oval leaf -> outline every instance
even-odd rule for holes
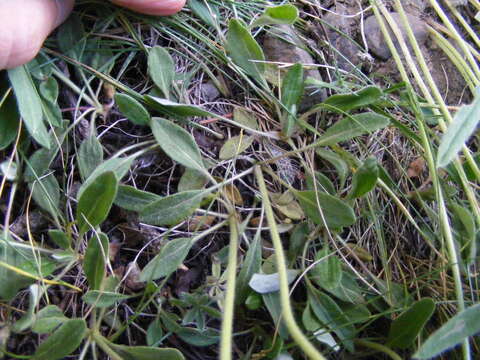
[[[222,147],[219,154],[219,158],[222,160],[227,160],[233,158],[243,152],[249,147],[250,147],[254,140],[253,136],[238,135],[231,138],[226,141]]]
[[[148,125],[150,121],[150,116],[148,112],[141,103],[136,100],[128,95],[124,94],[115,94],[115,101],[121,113],[122,113],[126,116],[128,120],[137,125]]]
[[[38,347],[33,357],[36,360],[53,360],[62,359],[70,354],[78,348],[86,334],[87,327],[84,319],[72,319],[66,321],[50,336]]]
[[[342,278],[342,266],[341,262],[338,257],[334,255],[331,251],[328,246],[326,246],[316,254],[315,261],[319,261],[312,270],[311,273],[313,275],[312,279],[323,288],[327,290],[336,289],[340,285]]]
[[[304,93],[304,75],[303,66],[300,64],[296,64],[291,67],[285,76],[282,82],[281,95],[281,101],[286,110],[282,118],[282,132],[285,137],[290,137],[293,133],[296,120],[296,115],[297,107]]]
[[[437,167],[444,167],[450,163],[454,159],[470,137],[473,135],[480,121],[480,87],[477,87],[476,96],[474,102],[470,105],[463,106],[455,115],[454,119],[443,136],[438,150],[437,163]]]
[[[140,190],[128,185],[120,185],[114,202],[118,206],[127,210],[139,212],[146,206],[156,201],[161,199],[161,196],[150,192]]]
[[[257,41],[252,36],[247,28],[237,19],[232,19],[229,23],[227,38],[227,51],[233,62],[245,71],[249,75],[259,81],[263,81],[263,74],[265,70],[265,65],[262,61],[266,60],[263,52]]]
[[[93,290],[88,292],[81,298],[88,304],[94,306],[98,308],[103,308],[115,305],[118,302],[131,298],[131,296],[117,293],[113,292]]]
[[[196,191],[189,191],[177,193],[173,195],[162,198],[144,207],[140,214],[140,221],[144,222],[151,225],[175,225],[182,221],[189,216],[192,215],[195,210],[200,207],[205,192],[200,190]]]
[[[140,281],[150,281],[171,275],[182,263],[188,254],[193,244],[192,238],[180,238],[169,241],[161,250],[160,253],[151,260],[143,270],[140,275]]]
[[[90,227],[95,227],[101,224],[107,217],[117,193],[118,181],[115,175],[111,170],[100,175],[94,180],[89,185],[82,193],[78,201],[76,214],[76,218],[80,233],[84,233],[90,229]]]
[[[375,186],[377,182],[379,174],[379,169],[377,160],[374,158],[368,158],[357,170],[353,176],[352,183],[352,187],[347,197],[351,199],[360,197],[372,190]]]
[[[369,86],[351,94],[337,94],[333,95],[326,99],[324,103],[319,105],[319,107],[327,108],[329,110],[347,112],[358,108],[367,106],[372,104],[379,100],[382,94],[382,92],[378,87],[374,86]]]
[[[80,146],[77,159],[81,177],[84,179],[88,178],[92,173],[103,161],[103,149],[101,144],[96,136],[92,135],[84,140]]]
[[[255,273],[251,278],[249,282],[249,286],[258,293],[263,294],[279,291],[280,285],[279,277],[278,273],[268,274],[261,274]],[[298,270],[291,269],[287,269],[287,275],[288,283],[290,284],[294,281],[298,274]]]
[[[204,172],[206,171],[204,165],[199,149],[192,136],[181,127],[168,120],[161,118],[153,118],[151,124],[152,131],[156,140],[162,149],[170,158],[187,167]]]
[[[420,348],[412,357],[416,359],[430,359],[459,344],[468,338],[480,332],[480,304],[476,304],[460,312],[448,321],[440,328],[431,335],[423,344]]]
[[[293,24],[297,20],[298,16],[298,10],[294,5],[289,4],[270,7],[268,7],[265,11],[251,26],[261,26],[271,24]]]
[[[101,233],[89,239],[88,245],[84,257],[83,267],[90,289],[97,290],[95,289],[100,289],[105,273],[105,265],[108,258],[109,244],[109,239],[105,234]]]
[[[389,346],[404,349],[408,348],[414,341],[423,328],[426,323],[432,315],[435,309],[435,304],[433,300],[429,298],[426,298],[416,302],[406,311],[399,316],[391,325],[387,342]]]
[[[185,359],[179,350],[171,348],[164,348],[141,346],[137,346],[131,347],[109,343],[110,347],[121,356],[122,359],[129,360],[150,360],[154,359],[169,360],[183,360]]]
[[[8,75],[16,96],[19,111],[25,125],[30,135],[41,145],[46,148],[50,148],[50,138],[43,119],[43,115],[42,102],[40,97],[30,75],[25,65],[8,70]]]
[[[297,198],[306,215],[315,223],[318,225],[325,225],[322,216],[323,212],[323,217],[327,226],[331,228],[336,229],[351,225],[355,223],[356,217],[352,208],[342,200],[327,193],[310,191],[297,191],[294,193]],[[318,204],[321,206],[322,213],[319,212]]]
[[[349,116],[344,118],[326,130],[326,132],[318,139],[318,144],[322,146],[330,145],[334,145],[340,142],[347,141],[359,136],[371,133],[377,130],[382,129],[389,125],[389,119],[381,114],[370,112],[358,114]]]
[[[175,65],[172,58],[166,49],[159,46],[156,46],[149,50],[148,59],[148,72],[153,81],[157,87],[159,87],[165,97],[169,98],[170,93],[170,89],[172,85],[175,75]]]

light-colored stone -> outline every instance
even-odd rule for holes
[[[371,16],[365,20],[364,29],[368,45],[371,52],[383,60],[387,60],[391,57],[391,53],[388,47],[375,16]],[[416,39],[420,45],[425,44],[428,38],[428,31],[425,22],[420,18],[414,15],[407,14],[408,19]],[[403,25],[399,13],[391,13],[392,17],[399,27],[405,40],[408,41],[407,33]],[[392,31],[390,31],[392,39],[399,50],[398,42]]]
[[[314,64],[315,61],[309,53],[304,49],[305,45],[291,26],[285,25],[281,25],[273,28],[265,36],[263,42],[263,48],[265,56],[268,61],[282,63],[300,63],[305,65]],[[304,98],[300,107],[304,109],[309,107],[312,104],[322,102],[326,96],[324,91],[318,92],[314,94],[310,94],[306,91]],[[305,71],[305,78],[310,77],[321,81],[322,79],[320,72],[316,68],[311,68]]]

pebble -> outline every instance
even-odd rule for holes
[[[263,42],[263,48],[267,61],[286,63],[299,63],[307,65],[315,64],[316,62],[308,52],[304,49],[305,45],[295,32],[291,26],[285,25],[280,25],[271,29],[271,33],[265,36]],[[314,104],[321,102],[326,98],[325,91],[309,94],[307,89],[307,93],[305,95],[300,108],[303,109],[307,108]],[[322,79],[320,72],[315,68],[312,68],[305,70],[305,78],[310,77],[321,81]]]
[[[364,31],[370,51],[375,55],[383,60],[387,60],[391,57],[391,53],[385,41],[379,25],[375,16],[371,16],[365,20]],[[425,44],[428,38],[428,31],[425,23],[421,18],[411,14],[407,14],[408,19],[416,39],[419,44]],[[391,13],[392,17],[399,27],[405,40],[407,41],[407,34],[398,13]],[[398,49],[399,49],[398,41],[391,31],[392,38]]]

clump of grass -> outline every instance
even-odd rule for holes
[[[410,30],[404,40],[382,2],[370,2],[404,81],[389,88],[376,87],[360,67],[350,74],[340,72],[329,98],[304,111],[298,107],[304,90],[304,65],[266,62],[260,40],[275,24],[303,25],[323,11],[316,3],[298,2],[296,6],[258,1],[226,2],[191,0],[189,8],[175,17],[157,19],[130,13],[101,2],[81,1],[73,17],[50,39],[35,62],[9,73],[10,83],[0,95],[0,116],[24,117],[19,128],[4,128],[14,134],[4,141],[0,194],[3,225],[0,240],[0,289],[7,340],[0,340],[0,350],[8,357],[62,358],[71,354],[79,359],[107,356],[114,359],[155,357],[177,359],[337,358],[343,356],[378,358],[428,357],[462,342],[463,359],[474,358],[479,345],[470,338],[477,326],[470,323],[448,345],[437,341],[444,330],[477,314],[476,239],[479,225],[477,139],[464,132],[443,151],[460,113],[478,107],[478,101],[453,115],[431,78]],[[449,8],[472,39],[468,40],[449,21],[435,0],[430,3],[467,59],[435,33],[435,38],[457,63],[472,93],[479,84],[476,37],[458,11]],[[28,228],[20,237],[10,226],[23,217]],[[206,102],[205,84],[218,88],[215,100]],[[47,226],[33,226],[31,212],[41,213]],[[393,4],[409,29],[399,0]],[[438,127],[428,124],[425,114],[433,114]],[[25,112],[26,106],[39,110],[37,116]],[[46,131],[32,132],[32,123]],[[48,335],[42,342],[31,334]],[[392,45],[398,40],[403,56]],[[35,97],[25,106],[25,95]],[[397,40],[385,29],[390,25]],[[59,341],[66,347],[51,346]]]

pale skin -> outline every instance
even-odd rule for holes
[[[35,57],[48,35],[68,17],[75,4],[75,0],[0,0],[0,70],[13,68],[25,64]],[[181,10],[187,0],[109,0],[113,3],[140,13],[161,16],[171,15]]]

